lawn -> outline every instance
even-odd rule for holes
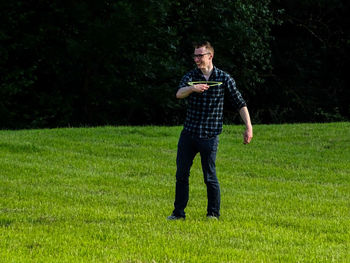
[[[255,125],[253,142],[249,146],[242,143],[243,126],[225,126],[221,135],[217,157],[217,171],[222,193],[221,221],[206,220],[206,190],[202,175],[199,155],[195,159],[190,178],[190,198],[185,221],[170,222],[165,219],[173,210],[177,143],[181,127],[110,127],[0,131],[0,262],[271,262],[350,262],[350,123]]]

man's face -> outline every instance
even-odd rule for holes
[[[208,67],[211,65],[213,56],[210,52],[210,51],[205,48],[207,47],[201,47],[194,50],[194,56],[193,54],[194,60],[194,61],[199,69]]]

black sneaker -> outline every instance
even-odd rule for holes
[[[219,220],[219,215],[217,213],[211,212],[209,213],[207,213],[207,219],[212,220]]]
[[[208,215],[207,218],[209,220],[214,220],[215,221],[219,220],[219,217],[211,215]]]
[[[173,214],[169,216],[168,215],[167,220],[185,220],[185,217],[177,216]]]

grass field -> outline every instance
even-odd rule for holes
[[[225,126],[220,138],[217,160],[217,170],[222,192],[222,215],[219,221],[207,221],[206,216],[206,190],[201,171],[199,156],[195,159],[190,180],[190,196],[186,221],[167,222],[166,218],[173,210],[177,142],[181,127],[111,127],[10,131],[0,131],[0,262],[350,262],[350,123],[333,123],[329,124],[260,125],[254,126],[254,139],[250,145],[242,145],[243,126]]]

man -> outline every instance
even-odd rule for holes
[[[248,110],[246,104],[236,86],[234,79],[228,74],[213,65],[214,50],[210,43],[206,41],[194,46],[194,53],[193,57],[196,64],[197,68],[187,73],[181,80],[176,96],[179,99],[187,98],[188,104],[186,119],[179,139],[177,157],[176,186],[174,208],[172,215],[166,219],[171,220],[186,219],[185,211],[189,197],[189,181],[190,171],[195,155],[199,152],[201,157],[201,161],[204,178],[205,183],[207,187],[207,196],[208,200],[207,211],[207,218],[219,219],[220,213],[220,188],[216,173],[215,162],[218,143],[218,136],[222,130],[224,92],[228,92],[233,104],[239,111],[240,115],[244,122],[246,127],[244,135],[244,143],[249,144],[253,136],[253,131]],[[214,81],[221,82],[223,84],[209,87],[207,84],[201,84],[191,85],[188,83],[197,81]]]

